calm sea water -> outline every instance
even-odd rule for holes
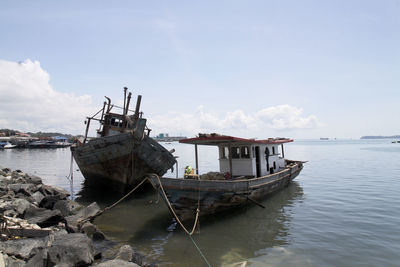
[[[234,262],[247,261],[248,266],[400,266],[400,144],[393,144],[387,140],[316,141],[297,141],[284,147],[286,158],[308,161],[301,173],[289,187],[263,201],[264,209],[254,205],[213,218],[200,224],[200,232],[192,237],[212,266],[229,266]],[[136,249],[148,255],[153,261],[160,262],[162,266],[207,266],[191,241],[175,224],[165,205],[156,194],[150,192],[140,194],[105,213],[95,220],[99,227],[112,239],[129,243]],[[0,150],[0,165],[36,174],[42,177],[46,183],[70,189],[69,181],[65,177],[69,174],[70,155],[69,148],[55,150]],[[200,147],[199,152],[200,162],[199,167],[201,173],[218,169],[217,150],[212,147]],[[194,165],[194,152],[192,146],[172,143],[164,144],[168,149],[175,148],[180,161],[179,173],[185,165]],[[97,201],[103,206],[108,205],[119,198],[111,193],[100,193],[82,191],[79,199],[84,202]],[[76,194],[81,189],[82,177],[74,164],[74,190]],[[176,173],[167,173],[174,178]]]

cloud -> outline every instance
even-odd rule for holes
[[[58,92],[50,84],[50,75],[42,69],[39,62],[28,60],[20,63],[0,60],[0,128],[9,128],[24,131],[55,131],[76,134],[82,134],[84,130],[83,120],[86,116],[94,114],[100,108],[92,106],[91,96],[87,95],[77,96],[73,94]],[[181,113],[172,111],[165,113],[153,115],[147,118],[149,127],[153,129],[153,133],[167,132],[171,134],[181,134],[191,136],[200,132],[215,132],[246,137],[254,137],[258,135],[262,138],[277,135],[281,136],[291,130],[315,129],[321,125],[315,115],[304,115],[302,108],[295,107],[288,105],[280,105],[265,108],[252,113],[247,113],[242,110],[229,111],[223,114],[210,110],[209,107],[199,106],[192,112]]]
[[[280,130],[306,129],[310,129],[317,128],[319,124],[318,120],[315,115],[311,115],[306,117],[302,117],[303,109],[291,106],[286,104],[287,105],[282,105],[271,107],[266,108],[261,110],[256,113],[256,117],[269,127]]]
[[[42,69],[39,62],[28,59],[20,63],[3,60],[0,60],[0,97],[1,101],[0,110],[0,128],[6,128],[15,129],[23,131],[57,131],[67,133],[83,133],[84,129],[83,121],[86,116],[94,113],[95,109],[92,106],[92,101],[90,95],[85,95],[77,96],[73,94],[69,94],[56,91],[50,84],[50,76],[46,71]]]
[[[315,115],[311,115],[307,116],[303,115],[303,109],[287,105],[279,105],[262,109],[252,114],[247,114],[241,110],[231,111],[221,115],[212,111],[204,111],[207,109],[203,106],[199,106],[193,113],[187,113],[183,114],[174,112],[170,112],[166,114],[161,114],[151,117],[148,123],[155,133],[165,132],[177,134],[182,134],[191,136],[199,132],[214,132],[233,135],[239,135],[245,137],[254,137],[255,134],[261,135],[261,137],[265,137],[265,133],[281,135],[280,134],[294,130],[313,129],[318,128],[321,124]]]

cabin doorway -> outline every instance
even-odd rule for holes
[[[256,167],[256,177],[260,177],[261,176],[261,172],[260,157],[260,147],[258,146],[255,147],[255,151]]]

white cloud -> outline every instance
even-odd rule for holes
[[[287,105],[282,105],[271,107],[266,108],[261,110],[256,113],[256,117],[262,121],[266,125],[274,129],[282,130],[303,129],[311,129],[316,128],[320,125],[315,115],[311,115],[306,117],[302,117],[303,109],[291,106],[286,104]]]
[[[8,128],[26,131],[57,131],[67,133],[80,134],[84,132],[83,120],[86,116],[94,114],[99,107],[93,107],[90,95],[79,96],[56,91],[49,83],[50,77],[48,73],[42,69],[39,62],[29,60],[19,63],[0,60],[0,128]],[[153,128],[153,133],[167,132],[171,134],[181,134],[192,136],[199,132],[212,132],[249,137],[254,137],[259,134],[261,138],[285,134],[285,131],[319,128],[320,124],[315,115],[303,115],[303,109],[287,105],[280,105],[262,109],[253,113],[248,114],[241,110],[228,111],[223,114],[210,110],[204,106],[200,106],[192,112],[182,113],[172,112],[149,116],[148,121],[149,128]]]
[[[23,62],[18,63],[4,60],[0,60],[0,119],[0,128],[9,128],[24,131],[57,131],[67,133],[84,133],[84,128],[83,121],[85,117],[92,114],[95,110],[91,104],[91,97],[88,95],[76,96],[73,94],[58,92],[49,84],[50,76],[46,71],[42,69],[39,62],[27,59]]]
[[[261,135],[260,138],[264,138],[267,133],[269,138],[273,134],[282,135],[280,134],[294,130],[311,129],[317,128],[321,125],[315,115],[304,116],[302,108],[293,107],[289,105],[280,105],[271,107],[265,108],[252,114],[247,114],[241,110],[227,112],[221,116],[214,112],[210,111],[206,112],[204,106],[199,106],[194,113],[188,113],[182,114],[174,112],[170,112],[166,114],[161,114],[151,117],[148,124],[152,127],[155,133],[166,132],[176,134],[182,134],[191,136],[199,132],[214,132],[233,135],[239,135],[245,137],[254,137],[254,135]]]

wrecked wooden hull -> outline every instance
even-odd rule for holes
[[[168,169],[172,168],[176,161],[171,153],[151,138],[146,135],[144,135],[138,140],[132,132],[127,132],[121,134],[97,138],[81,145],[71,147],[72,154],[82,173],[85,178],[85,183],[89,186],[98,186],[110,188],[122,192],[138,184],[143,180],[147,173],[156,173],[161,176],[166,173]]]
[[[277,191],[285,187],[299,174],[303,167],[302,162],[296,161],[292,161],[286,168],[276,173],[262,177],[239,180],[210,180],[206,181],[187,179],[160,178],[162,186],[172,207],[179,218],[183,221],[194,218],[198,207],[200,211],[199,216],[215,214],[223,211],[241,206],[251,202],[262,200]],[[153,176],[150,181],[155,188],[161,193],[158,178]]]

